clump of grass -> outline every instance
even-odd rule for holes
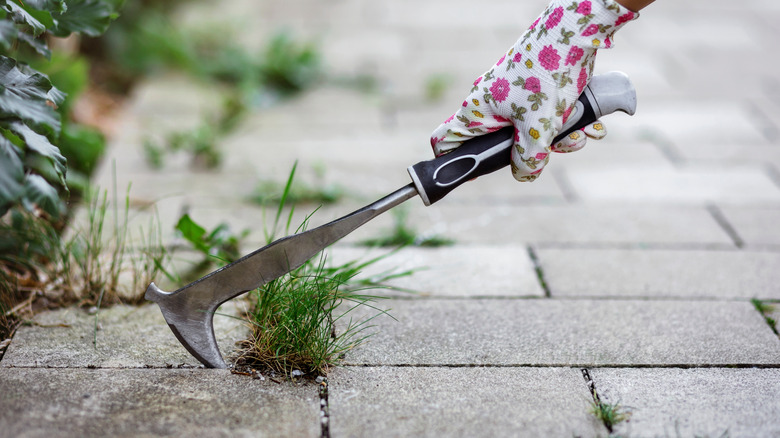
[[[776,335],[780,335],[777,328],[777,321],[770,315],[775,311],[775,306],[763,301],[753,298],[751,302],[757,311],[762,314],[766,322],[772,330]]]
[[[294,370],[310,373],[324,374],[348,351],[365,341],[370,335],[365,332],[374,318],[385,313],[373,304],[379,297],[363,292],[372,288],[380,287],[389,279],[405,275],[411,275],[411,271],[397,274],[387,273],[368,280],[358,281],[355,276],[365,267],[381,259],[380,257],[361,263],[354,261],[332,267],[326,263],[327,255],[323,252],[316,261],[310,260],[300,267],[250,293],[251,308],[247,316],[252,332],[251,338],[241,343],[242,350],[239,356],[239,362],[291,376]],[[296,166],[294,166],[283,191],[271,231],[266,233],[268,242],[272,242],[293,182]],[[352,319],[353,311],[361,307],[373,309],[373,315],[362,318]],[[291,210],[287,220],[287,231],[289,231],[292,214]],[[301,231],[306,228],[307,217],[297,231]]]
[[[379,297],[362,293],[349,286],[357,272],[349,267],[326,268],[326,256],[322,254],[317,262],[310,261],[292,272],[267,284],[252,294],[253,307],[250,313],[250,321],[253,332],[251,339],[244,342],[241,357],[244,361],[287,375],[297,370],[307,373],[325,374],[330,367],[349,350],[363,342],[369,335],[364,334],[371,320],[383,312],[371,304]],[[368,306],[378,311],[374,316],[357,320],[351,318],[351,311],[360,306]]]
[[[373,239],[366,239],[360,242],[360,245],[374,247],[398,247],[405,246],[436,247],[449,246],[454,244],[454,240],[435,235],[421,235],[415,230],[407,224],[407,210],[399,208],[393,211],[394,221],[394,226],[385,234]]]
[[[109,202],[105,192],[101,195],[92,194],[86,201],[86,220],[83,225],[77,224],[65,231],[58,229],[49,221],[37,217],[34,211],[14,210],[0,226],[0,241],[3,247],[0,253],[0,270],[3,282],[0,292],[3,296],[4,318],[8,319],[9,306],[27,302],[26,309],[38,308],[55,307],[72,304],[88,307],[118,303],[138,303],[143,301],[143,291],[146,285],[162,272],[169,259],[169,254],[161,242],[161,233],[157,218],[152,219],[148,228],[140,230],[140,247],[132,252],[128,243],[131,236],[128,225],[129,217],[129,195],[125,200],[123,208]],[[107,217],[110,210],[114,220],[110,222]]]
[[[609,432],[612,433],[615,426],[624,421],[628,420],[631,416],[631,412],[627,411],[618,403],[608,403],[598,399],[591,403],[591,408],[590,413],[592,414],[603,423]]]

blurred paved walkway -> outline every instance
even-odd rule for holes
[[[613,431],[622,436],[780,437],[780,341],[749,299],[780,300],[780,65],[775,40],[780,4],[774,0],[729,2],[660,0],[619,33],[614,50],[600,52],[596,71],[621,70],[629,74],[638,89],[639,107],[635,118],[618,115],[608,118],[609,137],[576,154],[554,157],[539,182],[515,185],[508,171],[478,179],[429,209],[415,199],[407,203],[409,221],[418,231],[454,238],[457,245],[442,249],[406,249],[386,262],[391,266],[430,268],[398,283],[426,293],[388,300],[394,320],[380,317],[376,335],[329,375],[328,430],[331,436],[607,436],[610,432],[588,412],[594,389],[601,400],[631,408],[633,415]],[[192,173],[185,163],[170,163],[163,172],[151,170],[143,162],[141,140],[146,133],[192,125],[217,99],[213,89],[175,77],[154,78],[137,89],[106,162],[116,161],[118,188],[132,182],[132,197],[158,201],[163,225],[169,230],[184,208],[209,227],[227,219],[234,229],[252,228],[249,247],[262,242],[261,211],[243,201],[259,178],[283,180],[296,159],[304,180],[324,166],[326,182],[349,188],[351,199],[317,212],[312,225],[326,222],[408,183],[405,167],[429,156],[428,135],[457,106],[475,78],[504,52],[546,3],[540,0],[491,2],[488,6],[460,0],[369,2],[348,0],[265,2],[235,0],[219,4],[238,25],[250,24],[254,30],[240,34],[247,46],[258,47],[279,27],[320,41],[329,72],[335,76],[371,75],[379,79],[380,93],[368,94],[331,85],[257,113],[224,143],[226,158],[221,171]],[[22,327],[0,363],[0,436],[319,436],[321,403],[316,384],[261,381],[201,368],[177,343],[154,306],[102,311],[99,348],[92,346],[94,318],[72,308],[39,316],[42,325],[68,321],[70,328]],[[394,217],[386,215],[363,227],[333,248],[333,258],[358,257],[366,252],[351,244],[391,226]],[[421,100],[428,78],[445,77],[449,86],[440,101]],[[185,18],[192,23],[212,21],[212,3],[189,6]],[[226,351],[241,332],[226,323],[218,329]],[[112,166],[105,165],[99,181],[110,187]]]

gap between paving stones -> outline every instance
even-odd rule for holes
[[[638,363],[624,364],[614,363],[610,364],[572,363],[561,364],[547,363],[505,364],[448,364],[444,363],[428,364],[423,363],[407,364],[391,364],[343,363],[338,367],[349,368],[464,368],[558,368],[581,369],[675,369],[780,369],[780,363],[772,364],[749,363],[733,364],[648,364]]]
[[[728,220],[720,209],[715,205],[708,205],[706,208],[713,218],[724,231],[731,239],[736,247],[740,249],[744,247],[744,241],[739,235],[735,228]]]
[[[596,406],[601,406],[601,399],[599,395],[593,379],[590,375],[588,368],[582,368],[581,371],[586,384]],[[613,426],[604,422],[604,425],[607,429],[610,434],[614,433],[613,432]]]

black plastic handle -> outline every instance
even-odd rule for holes
[[[479,176],[494,172],[509,165],[514,137],[514,127],[509,126],[500,130],[468,140],[455,150],[431,160],[423,161],[409,167],[408,171],[423,202],[427,205],[435,203],[463,183]],[[633,116],[636,108],[636,95],[635,90],[626,74],[619,72],[612,72],[601,75],[594,76],[579,98],[575,109],[559,135],[553,140],[553,144],[572,132],[582,128],[604,116],[616,111],[621,111]]]

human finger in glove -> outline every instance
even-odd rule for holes
[[[456,113],[432,133],[431,144],[437,156],[453,150],[469,139],[513,125],[515,129],[514,143],[511,154],[511,168],[513,176],[520,181],[534,181],[550,159],[550,152],[572,152],[583,148],[587,137],[599,139],[607,135],[604,125],[599,121],[571,134],[555,144],[551,144],[565,122],[571,116],[578,98],[593,74],[594,62],[597,50],[611,47],[615,32],[639,15],[627,7],[637,10],[653,0],[553,0],[519,40],[500,58],[496,64],[474,82],[471,92]]]

